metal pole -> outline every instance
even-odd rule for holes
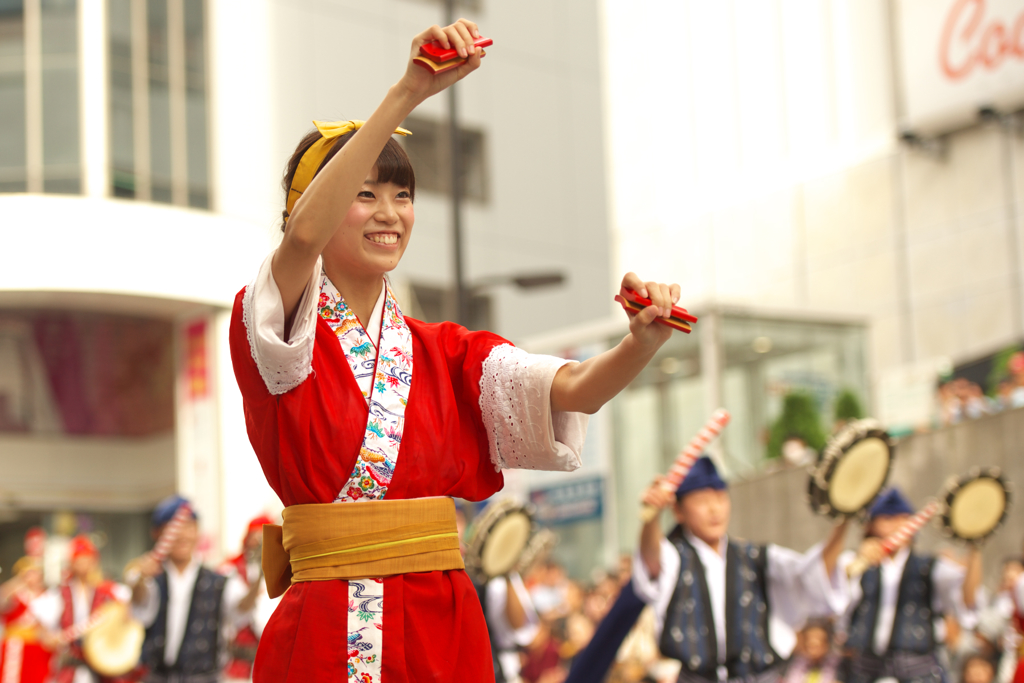
[[[455,312],[455,322],[464,325],[469,325],[469,293],[466,286],[464,269],[460,179],[461,173],[461,157],[456,84],[448,87],[450,159],[451,176],[450,181],[451,188],[452,236],[454,274]],[[446,0],[446,24],[455,22],[455,0]]]

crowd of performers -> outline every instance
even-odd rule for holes
[[[498,671],[497,680],[537,683],[629,682],[740,683],[870,683],[879,680],[922,683],[1021,683],[1024,679],[1024,570],[1021,558],[1006,559],[999,585],[988,591],[982,584],[980,551],[976,548],[933,555],[918,552],[911,541],[888,556],[880,543],[909,520],[915,509],[897,488],[886,489],[870,506],[856,551],[846,550],[849,521],[835,525],[827,538],[804,553],[732,539],[727,535],[730,513],[729,491],[710,459],[702,457],[673,494],[666,494],[658,479],[644,494],[645,504],[672,511],[676,524],[666,537],[658,517],[644,524],[630,572],[621,578],[622,589],[582,649],[565,628],[564,615],[547,612],[544,580],[527,577],[541,591],[516,590],[518,604],[503,615],[500,599],[484,603],[489,625],[505,630],[522,613],[517,663]],[[867,559],[867,570],[852,575],[848,572],[857,558]],[[505,580],[509,589],[520,585],[511,577]],[[552,629],[561,631],[561,638],[551,638]]]
[[[153,512],[151,530],[156,540],[183,506],[189,511],[162,559],[150,552],[130,562],[120,581],[102,575],[100,551],[87,534],[76,536],[69,542],[63,579],[58,586],[44,586],[42,529],[32,529],[26,537],[26,554],[9,569],[12,576],[0,585],[0,616],[3,626],[0,650],[0,683],[204,683],[249,681],[260,634],[274,606],[263,587],[259,555],[263,525],[273,521],[261,516],[250,522],[240,553],[216,568],[205,567],[197,550],[199,531],[197,516],[185,499],[175,495],[161,502]],[[121,667],[121,661],[131,662],[126,672],[109,676],[110,669]],[[126,629],[137,628],[140,636],[136,641]]]
[[[1007,558],[999,585],[990,591],[981,585],[980,553],[925,555],[909,544],[888,558],[878,550],[879,540],[906,522],[914,509],[897,489],[888,489],[871,505],[857,553],[843,550],[847,524],[836,525],[826,540],[802,554],[773,545],[756,545],[728,538],[729,492],[709,458],[701,458],[671,498],[655,483],[645,492],[645,502],[671,511],[678,525],[665,537],[657,517],[643,526],[636,556],[588,588],[568,579],[559,565],[542,557],[521,576],[514,571],[476,586],[488,630],[497,683],[630,682],[866,683],[882,679],[928,683],[1022,683],[1024,677],[1024,560]],[[0,585],[0,616],[3,638],[0,648],[0,683],[93,683],[249,681],[263,628],[276,605],[263,590],[260,556],[263,526],[275,520],[259,516],[249,524],[240,552],[214,570],[203,565],[196,552],[198,529],[195,517],[185,526],[159,567],[148,554],[130,563],[126,575],[133,585],[103,577],[98,550],[86,535],[69,542],[66,573],[59,586],[43,584],[40,530],[31,530],[26,538],[27,554],[11,567],[12,577]],[[93,670],[77,631],[111,601],[125,605],[146,630],[139,665],[123,676],[106,677]],[[157,507],[151,520],[154,539],[186,500],[174,496]],[[868,570],[853,579],[845,571],[857,554],[872,559]]]

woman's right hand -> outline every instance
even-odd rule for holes
[[[445,89],[481,66],[482,50],[472,45],[481,35],[475,23],[461,18],[450,26],[442,27],[434,25],[417,35],[412,41],[411,52],[406,71],[399,83],[403,89],[420,102]],[[413,58],[419,55],[421,46],[435,40],[439,41],[445,49],[455,48],[460,56],[469,58],[465,63],[456,68],[437,74],[413,62]]]

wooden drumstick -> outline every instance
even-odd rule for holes
[[[881,542],[881,546],[885,557],[891,556],[901,548],[929,521],[940,511],[941,507],[938,501],[932,500],[925,507],[914,515],[902,526]],[[871,564],[869,560],[859,555],[847,568],[847,575],[851,577],[861,574],[869,568]]]
[[[685,448],[679,454],[670,470],[661,483],[661,488],[666,491],[674,493],[685,478],[708,444],[721,433],[722,429],[727,425],[731,417],[727,410],[720,408],[714,412],[712,416],[704,426]],[[641,509],[640,518],[645,524],[657,516],[659,509],[650,505],[644,504]]]

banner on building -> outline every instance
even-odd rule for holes
[[[600,477],[573,481],[566,484],[533,490],[530,494],[530,499],[536,508],[537,521],[545,525],[559,525],[600,518],[603,511],[603,481]]]
[[[918,134],[933,135],[951,131],[976,121],[980,109],[990,107],[1000,111],[1012,111],[1024,107],[1024,0],[897,0],[895,7],[896,52],[904,129]]]

